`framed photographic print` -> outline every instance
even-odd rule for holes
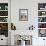
[[[39,29],[39,37],[46,37],[46,29]]]
[[[28,21],[28,9],[19,9],[19,20],[22,21]]]

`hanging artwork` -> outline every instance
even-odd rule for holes
[[[39,29],[39,37],[46,37],[46,29]]]
[[[28,9],[19,9],[19,20],[22,21],[28,21]]]

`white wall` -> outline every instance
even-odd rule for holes
[[[29,0],[14,0],[16,1],[12,1],[11,4],[11,12],[12,18],[11,16],[12,23],[13,21],[16,26],[16,29],[19,30],[27,30],[29,27],[30,26],[33,24],[33,26],[34,24],[36,28],[37,23],[36,25],[37,21],[37,2]],[[28,21],[19,21],[19,9],[28,9]],[[32,4],[32,2],[33,2],[33,3]]]
[[[34,35],[33,36],[38,36],[38,30],[37,30],[37,27],[38,27],[38,18],[37,17],[38,17],[38,3],[46,3],[46,0],[11,0],[11,22],[14,23],[15,26],[16,26],[16,29],[18,29],[16,31],[18,30],[19,33],[19,30],[23,30],[24,31],[24,30],[27,30],[29,26],[31,26],[33,24],[35,26],[35,32],[36,32],[36,34],[33,33]],[[28,9],[28,21],[19,21],[19,9]],[[41,43],[43,44],[43,38],[38,38],[38,37],[35,38],[35,37],[33,38],[33,46],[41,46],[41,45],[39,45]],[[42,40],[41,39],[42,39]],[[39,43],[39,44],[38,43]]]
[[[11,22],[15,24],[13,25],[15,25],[17,30],[27,30],[29,27],[30,26],[33,24],[37,30],[38,24],[37,26],[38,20],[37,22],[38,18],[37,20],[38,10],[38,3],[41,3],[39,2],[44,3],[46,2],[46,0],[11,0]],[[19,9],[28,9],[28,21],[19,21]]]

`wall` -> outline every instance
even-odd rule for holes
[[[27,30],[29,26],[31,26],[33,24],[37,30],[38,24],[37,26],[38,20],[37,16],[38,14],[38,3],[42,2],[41,3],[43,2],[44,4],[46,0],[42,0],[44,1],[40,0],[39,1],[37,0],[11,0],[11,22],[15,24],[13,25],[16,25],[16,29],[19,30]],[[28,9],[28,21],[19,21],[19,9]]]
[[[33,40],[33,46],[40,46],[39,44],[43,44],[42,46],[44,46],[44,44],[43,44],[43,38],[38,38],[38,37],[35,37],[35,36],[38,36],[38,30],[37,30],[37,27],[38,27],[38,18],[37,17],[38,17],[38,3],[45,3],[46,2],[46,0],[11,0],[11,22],[14,23],[14,25],[16,26],[16,29],[18,29],[16,31],[18,30],[19,33],[19,30],[24,30],[25,31],[25,30],[28,30],[28,27],[31,26],[33,24],[35,26],[35,30],[34,30],[36,32],[36,34],[33,33],[34,35],[33,36],[34,36],[34,38],[32,40]],[[28,9],[28,21],[19,21],[19,9]],[[38,43],[40,43],[38,44]]]
[[[17,30],[27,30],[29,28],[29,26],[31,26],[32,24],[35,25],[35,28],[37,24],[36,23],[37,23],[37,2],[28,0],[27,1],[26,0],[15,0],[15,1],[12,1],[11,8],[12,11],[11,11],[11,15],[13,16],[11,17],[12,22],[14,22],[15,25],[16,25],[16,28]],[[28,9],[28,21],[19,21],[19,9]],[[15,2],[14,4],[13,2]],[[32,3],[32,2],[34,2]],[[26,3],[25,3],[26,2]],[[34,3],[34,4],[33,3]]]

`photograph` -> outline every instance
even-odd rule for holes
[[[28,21],[28,9],[19,9],[19,20],[22,21]]]
[[[38,33],[39,31],[39,37],[46,37],[46,29],[39,29]]]

